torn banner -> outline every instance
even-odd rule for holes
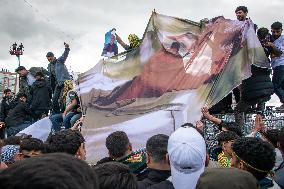
[[[170,134],[176,127],[185,122],[194,122],[200,119],[201,113],[199,109],[205,105],[211,107],[223,98],[234,88],[251,75],[250,68],[251,63],[261,66],[267,66],[267,59],[253,29],[253,24],[249,19],[243,22],[226,19],[222,17],[213,18],[207,23],[198,23],[181,19],[153,13],[148,23],[140,46],[125,53],[120,54],[112,59],[102,60],[92,69],[80,75],[77,84],[77,89],[81,97],[82,105],[86,113],[86,118],[83,131],[87,139],[88,160],[92,162],[107,154],[105,146],[105,139],[107,135],[116,130],[124,130],[129,136],[134,148],[144,147],[147,140],[150,136],[159,133]]]

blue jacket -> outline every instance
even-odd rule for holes
[[[70,49],[71,48],[65,48],[65,50],[62,56],[55,60],[56,61],[55,68],[56,82],[57,80],[58,85],[60,85],[64,84],[65,79],[66,80],[70,80],[70,76],[65,64],[65,62],[68,56]]]

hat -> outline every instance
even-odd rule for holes
[[[2,147],[1,152],[1,161],[6,162],[8,162],[13,161],[13,160],[15,156],[19,151],[19,146],[15,145],[6,145]]]
[[[231,189],[235,189],[246,188],[255,189],[259,188],[258,186],[258,182],[254,176],[250,173],[246,171],[240,169],[230,168],[209,168],[211,169],[206,169],[204,173],[201,175],[196,187],[198,189],[218,189],[222,188]]]
[[[46,57],[53,57],[55,55],[51,52],[48,52],[46,55]]]
[[[204,172],[206,156],[206,147],[204,139],[200,133],[195,128],[186,126],[188,127],[181,127],[174,132],[170,137],[168,143],[168,151],[171,168],[172,180],[175,189],[195,189],[196,184],[201,174]]]

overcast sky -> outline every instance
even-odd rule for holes
[[[24,55],[22,58],[22,64],[28,68],[32,66],[40,66],[47,67],[48,63],[45,56],[48,51],[52,51],[58,58],[64,50],[63,41],[70,43],[71,51],[67,63],[68,68],[72,67],[72,70],[82,72],[87,70],[94,66],[101,57],[105,32],[114,27],[125,42],[127,42],[127,36],[131,33],[136,33],[141,38],[153,8],[156,12],[172,16],[190,19],[194,21],[198,21],[205,17],[210,18],[221,15],[231,19],[235,19],[234,9],[239,5],[244,5],[248,7],[249,11],[249,17],[259,26],[269,27],[273,21],[277,21],[284,22],[284,1],[282,0],[219,0],[177,0],[173,1],[159,0],[145,0],[141,1],[129,0],[106,0],[102,1],[92,0],[0,0],[0,68],[5,68],[13,70],[17,67],[17,59],[9,54],[9,48],[13,42],[23,42],[25,49]],[[120,53],[122,49],[120,46]]]

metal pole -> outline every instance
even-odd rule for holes
[[[16,56],[18,57],[19,67],[20,65],[20,55]]]

